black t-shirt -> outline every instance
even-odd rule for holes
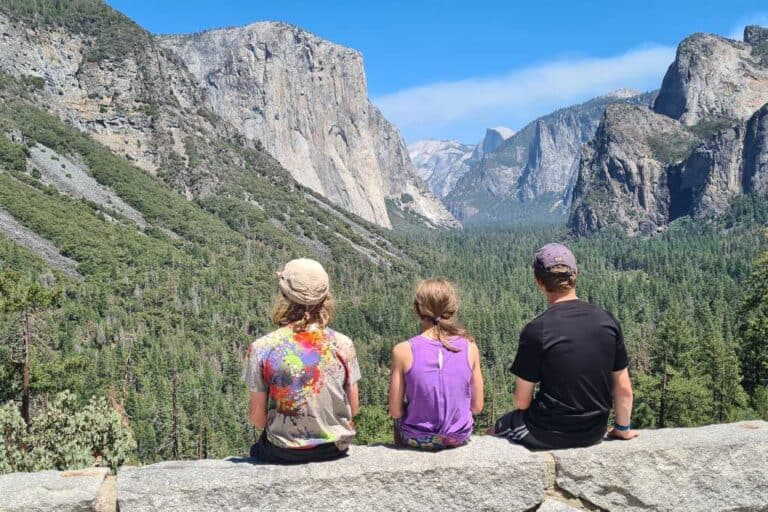
[[[604,436],[612,403],[613,387],[612,372],[628,367],[628,359],[620,326],[612,315],[598,307],[580,300],[555,303],[527,325],[521,333],[518,350],[511,372],[527,381],[541,383],[530,408],[525,412],[525,422],[531,434],[537,439],[554,447],[569,447],[586,446],[596,443]]]

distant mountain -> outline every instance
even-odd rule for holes
[[[582,145],[593,137],[606,106],[618,103],[648,105],[655,95],[624,89],[577,105],[565,108],[537,119],[499,143],[482,148],[469,162],[470,169],[463,172],[451,191],[444,196],[444,200],[454,214],[464,222],[506,222],[548,217],[564,217],[570,204],[570,197],[578,166],[578,156]]]
[[[585,233],[616,227],[630,234],[649,234],[662,230],[674,219],[688,215],[698,219],[707,219],[726,210],[734,197],[743,194],[768,194],[768,29],[751,26],[745,30],[744,43],[709,34],[695,34],[685,39],[678,47],[676,58],[667,71],[653,109],[639,106],[613,106],[606,110],[595,138],[583,151],[568,224],[576,233]]]
[[[419,175],[429,186],[438,197],[443,198],[451,194],[456,183],[462,176],[468,172],[472,163],[481,159],[483,154],[494,151],[507,139],[514,135],[514,131],[505,127],[488,128],[485,137],[477,145],[467,145],[456,141],[424,140],[418,141],[408,146],[410,157]]]
[[[480,160],[483,156],[483,155],[494,151],[500,147],[505,141],[515,135],[515,131],[506,127],[496,127],[494,128],[488,128],[482,141],[476,145],[472,156],[474,160]]]
[[[464,144],[456,141],[426,140],[420,140],[408,146],[408,151],[412,162],[418,174],[438,197],[442,198],[451,192],[457,180],[469,170],[468,162],[472,157],[476,146]]]

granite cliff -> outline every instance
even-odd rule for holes
[[[195,78],[207,90],[211,110],[232,124],[249,140],[257,141],[287,169],[298,182],[367,220],[386,227],[391,225],[387,210],[387,200],[426,219],[436,226],[456,226],[456,221],[422,182],[412,165],[400,134],[369,101],[362,57],[359,52],[324,40],[298,28],[283,23],[263,22],[242,27],[208,31],[200,34],[162,37],[157,39],[161,47],[178,55]]]
[[[4,161],[0,173],[7,196],[0,201],[0,233],[33,251],[54,267],[77,278],[78,262],[64,256],[61,240],[53,240],[49,223],[33,224],[22,216],[22,204],[12,204],[13,189],[31,193],[35,187],[49,187],[60,203],[72,198],[88,202],[94,211],[106,218],[127,220],[129,228],[143,233],[159,231],[172,239],[202,243],[197,233],[208,220],[269,250],[311,254],[327,261],[358,253],[374,264],[390,265],[403,257],[381,229],[298,183],[259,141],[249,139],[227,120],[213,112],[210,92],[202,86],[176,53],[161,46],[155,37],[100,0],[19,2],[0,2],[0,146],[18,153],[15,162]],[[429,223],[426,216],[441,209],[420,203],[420,181],[392,184],[390,175],[380,179],[424,213],[414,221]],[[380,151],[372,159],[402,165],[409,163],[398,136],[378,139]],[[379,115],[369,112],[379,133],[393,128]],[[44,213],[43,201],[30,205]]]
[[[766,116],[768,112],[768,29],[752,26],[746,28],[743,42],[706,34],[693,34],[680,44],[674,61],[667,71],[653,108],[610,108],[606,110],[596,136],[584,150],[581,156],[569,223],[574,232],[584,234],[614,226],[632,235],[653,233],[662,230],[674,219],[685,216],[706,220],[726,210],[735,196],[743,194],[765,194],[767,177]]]

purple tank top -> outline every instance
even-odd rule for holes
[[[400,421],[400,429],[407,437],[418,438],[439,435],[457,441],[464,441],[471,436],[473,425],[473,418],[471,412],[471,370],[468,359],[468,340],[461,338],[453,338],[450,343],[458,352],[449,351],[438,341],[420,335],[409,340],[413,358],[413,365],[405,374],[407,404],[405,413]]]

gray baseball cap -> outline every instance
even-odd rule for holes
[[[574,274],[578,271],[576,259],[570,249],[564,245],[556,243],[549,243],[542,247],[536,252],[533,265],[535,269],[548,270],[557,265],[566,265]]]

